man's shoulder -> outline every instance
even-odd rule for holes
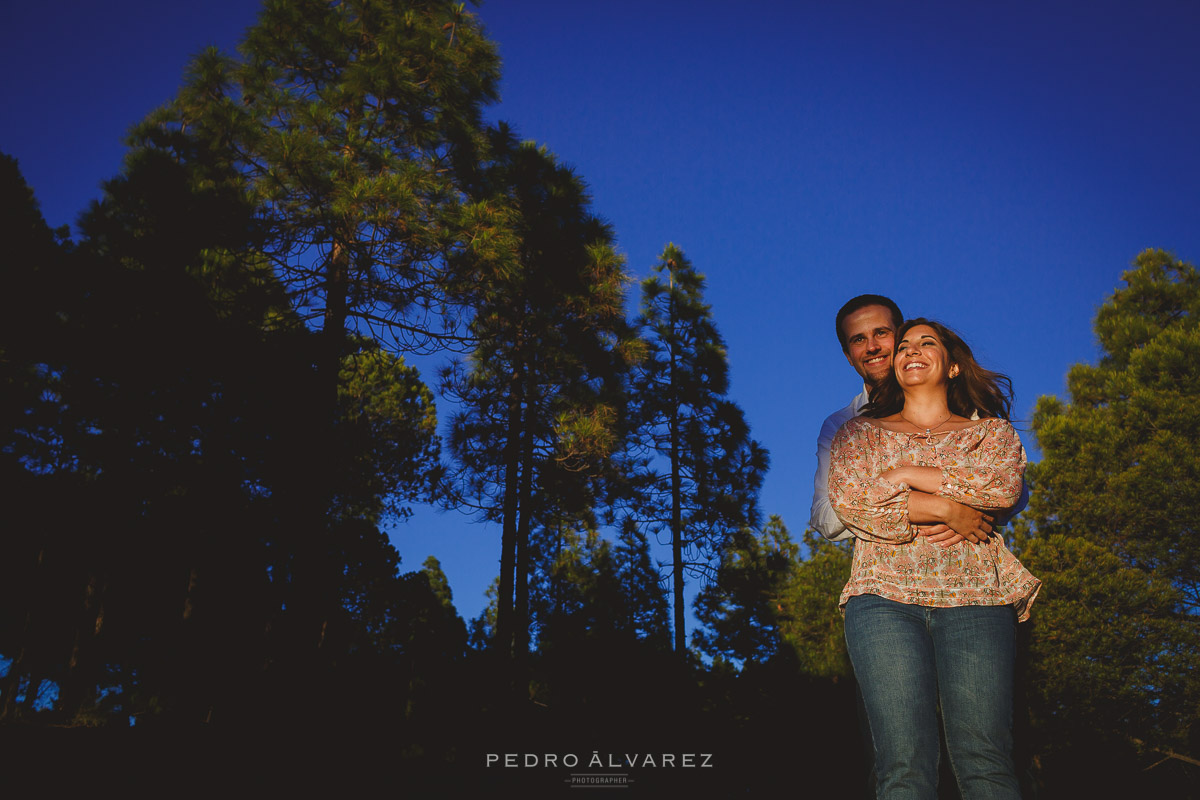
[[[866,391],[857,396],[846,406],[834,412],[827,417],[822,424],[821,433],[823,437],[831,438],[844,423],[858,416],[860,410],[865,405]]]
[[[852,406],[847,406],[829,415],[824,421],[821,429],[823,434],[833,435],[845,422],[858,416]]]

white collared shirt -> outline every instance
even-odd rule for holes
[[[814,482],[814,492],[809,525],[829,540],[840,541],[853,538],[853,534],[846,528],[833,510],[828,498],[828,480],[830,464],[830,450],[832,441],[839,428],[847,421],[859,415],[862,409],[869,401],[869,392],[865,383],[862,392],[852,400],[850,404],[828,416],[822,425],[817,445],[817,467]]]

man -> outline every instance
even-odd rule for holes
[[[903,316],[895,302],[881,295],[865,294],[854,298],[843,305],[835,319],[836,332],[847,360],[863,380],[863,390],[850,404],[827,417],[822,426],[818,440],[817,454],[818,464],[816,473],[810,525],[828,539],[838,541],[853,538],[832,509],[828,499],[828,482],[831,443],[840,426],[858,414],[869,401],[870,390],[891,372],[895,330],[903,323]]]
[[[835,412],[825,419],[819,435],[817,453],[818,463],[814,484],[814,494],[809,525],[828,539],[838,541],[853,538],[831,507],[828,497],[828,483],[831,443],[840,426],[858,414],[869,401],[870,390],[891,372],[894,337],[904,318],[895,301],[879,295],[867,294],[853,298],[842,306],[835,319],[836,332],[844,354],[850,364],[863,380],[863,390],[847,406]],[[856,685],[857,713],[862,736],[863,756],[867,772],[866,797],[875,797],[875,778],[873,745],[862,697]]]

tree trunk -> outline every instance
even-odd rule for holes
[[[516,595],[514,621],[515,658],[518,669],[517,676],[520,682],[527,678],[524,671],[528,657],[530,640],[529,583],[530,539],[532,524],[532,495],[534,448],[534,435],[532,419],[532,409],[527,406],[521,431],[521,471],[519,495],[519,523],[517,535]],[[530,386],[524,394],[527,399],[534,396]]]
[[[521,397],[523,380],[519,369],[515,369],[509,385],[508,411],[508,423],[504,448],[505,481],[502,511],[502,540],[499,589],[497,601],[497,618],[496,645],[505,659],[511,659],[514,652],[514,595],[517,554],[518,526],[520,432],[522,418]]]
[[[673,586],[674,650],[679,659],[685,659],[686,648],[684,592],[682,501],[681,453],[679,407],[678,402],[672,402],[669,414],[671,482],[671,523]],[[670,338],[669,345],[669,390],[674,399],[678,396],[676,369],[675,336],[675,298],[674,275],[672,270],[670,281],[668,304]]]
[[[316,403],[309,437],[310,445],[304,467],[293,488],[297,493],[289,502],[296,545],[294,568],[288,590],[287,615],[292,623],[287,628],[295,656],[306,663],[325,647],[331,615],[336,607],[340,565],[331,562],[332,545],[328,519],[331,505],[332,472],[337,469],[334,429],[338,415],[338,392],[342,359],[346,336],[349,254],[345,245],[335,236],[325,268],[323,291],[325,303],[321,329],[317,339],[316,368]]]
[[[95,641],[103,629],[104,616],[103,599],[104,588],[97,575],[91,574],[84,592],[83,604],[65,679],[62,686],[61,705],[65,720],[69,722],[94,701],[98,679],[98,662],[95,651]]]
[[[686,650],[684,595],[683,541],[682,518],[682,484],[680,468],[678,419],[673,415],[670,422],[671,448],[671,524],[673,583],[674,646],[675,653],[682,658]]]
[[[16,697],[19,692],[21,677],[27,670],[26,660],[27,656],[27,648],[23,645],[9,667],[8,673],[0,683],[0,696],[2,700],[0,707],[0,722],[11,720],[16,717],[17,706]],[[29,625],[29,615],[26,614],[26,638]]]
[[[17,655],[11,663],[7,674],[0,682],[0,721],[15,719],[17,712],[16,696],[19,692],[22,675],[29,674],[32,682],[33,658],[29,651],[34,625],[34,619],[31,598],[33,589],[42,578],[42,567],[46,554],[45,547],[39,549],[32,572],[27,572],[28,580],[23,596],[24,605],[23,620]]]

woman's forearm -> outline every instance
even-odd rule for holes
[[[963,482],[955,470],[945,470],[937,467],[904,465],[882,472],[880,477],[892,483],[904,483],[914,490],[937,495],[969,505],[974,508],[999,509],[1009,508],[1017,501],[1022,485],[1019,471],[1006,472],[992,467],[977,467],[967,470],[973,482]]]
[[[936,467],[909,465],[905,465],[882,472],[881,477],[893,483],[905,483],[912,489],[931,494],[936,494],[940,488],[943,480],[943,471]]]
[[[947,518],[950,514],[950,504],[954,502],[927,491],[915,489],[909,494],[909,519],[911,523],[920,525],[927,524],[947,524]]]

